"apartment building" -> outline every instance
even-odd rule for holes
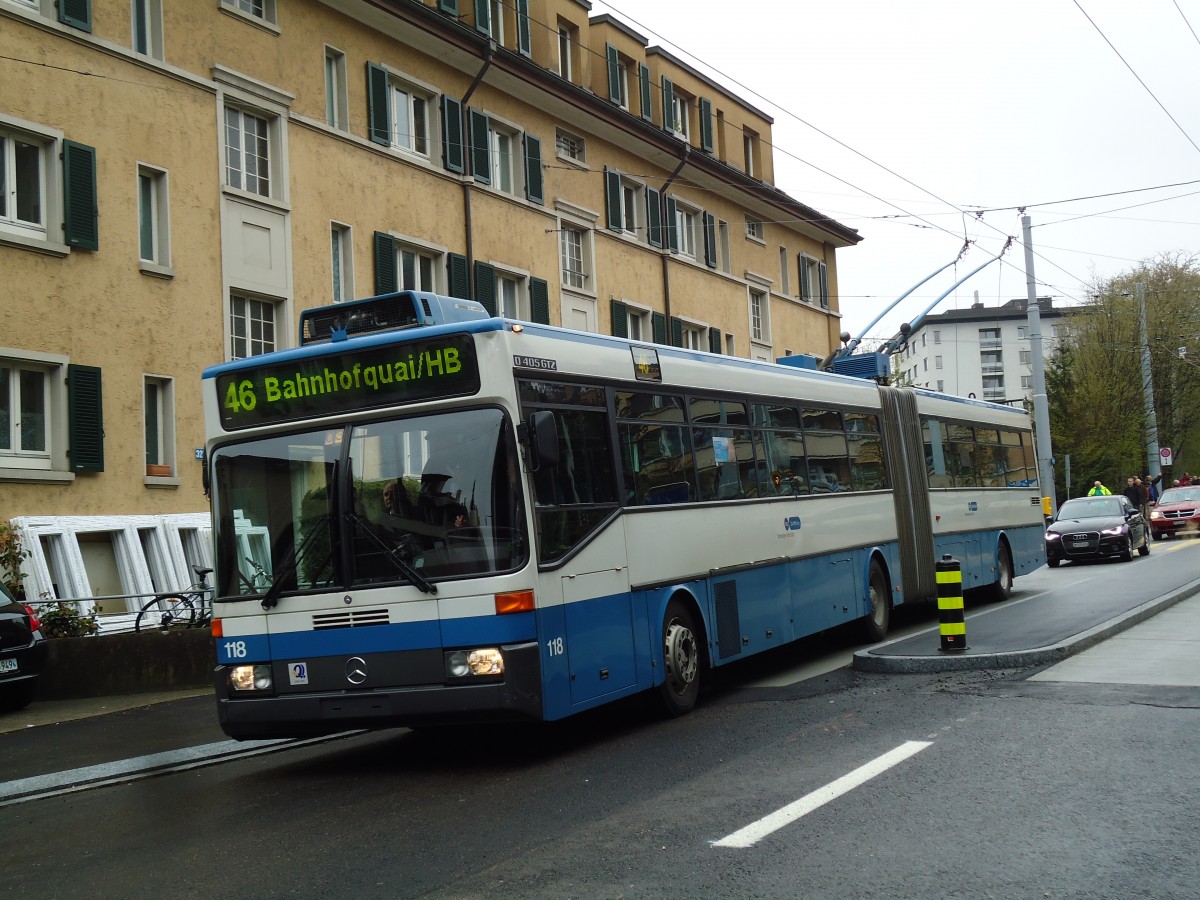
[[[1032,361],[1027,299],[1014,299],[1000,306],[987,307],[977,301],[969,308],[926,316],[911,333],[906,346],[892,356],[892,368],[898,383],[922,387],[962,397],[971,397],[999,403],[1018,403],[1032,396]],[[1038,298],[1043,357],[1048,358],[1066,332],[1064,313],[1054,308],[1052,298]]]
[[[299,310],[407,287],[475,298],[499,314],[728,354],[769,359],[792,353],[829,354],[839,333],[836,250],[856,244],[860,235],[775,187],[770,117],[610,15],[596,15],[580,0],[0,0],[0,255],[5,313],[0,345],[0,518],[188,513],[203,510],[200,373],[208,364],[293,346]]]

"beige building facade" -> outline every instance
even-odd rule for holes
[[[837,250],[857,244],[858,234],[774,187],[770,117],[610,15],[593,15],[583,0],[0,0],[0,295],[6,315],[0,340],[0,517],[170,514],[202,511],[200,373],[214,363],[296,345],[297,313],[305,308],[408,287],[476,298],[499,314],[739,356],[770,359],[797,352],[825,356],[838,346]]]

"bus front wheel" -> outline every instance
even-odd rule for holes
[[[668,604],[664,618],[662,634],[665,680],[658,688],[660,701],[668,716],[677,717],[686,714],[695,706],[699,693],[702,668],[700,658],[701,646],[693,613],[687,605],[674,598]]]
[[[863,621],[863,633],[867,641],[873,643],[884,640],[889,629],[891,605],[889,587],[882,568],[878,561],[872,561],[870,569],[868,591],[869,607],[868,614]]]

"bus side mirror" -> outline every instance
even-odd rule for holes
[[[538,472],[541,468],[558,466],[559,461],[559,443],[556,420],[553,412],[545,410],[532,413],[527,421],[528,446],[530,469]]]

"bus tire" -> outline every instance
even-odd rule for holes
[[[868,590],[869,612],[862,622],[863,637],[872,644],[881,641],[886,637],[889,628],[891,605],[889,586],[882,567],[877,560],[873,560],[870,567]]]
[[[986,590],[988,600],[995,602],[1001,602],[1007,600],[1011,595],[1013,580],[1013,566],[1011,552],[1006,541],[1002,540],[997,549],[997,565],[996,569],[997,579]]]
[[[679,599],[673,599],[668,603],[664,617],[662,633],[665,679],[658,689],[659,698],[664,711],[670,717],[682,716],[693,709],[699,696],[702,669],[701,658],[701,643],[694,615],[689,606]]]

